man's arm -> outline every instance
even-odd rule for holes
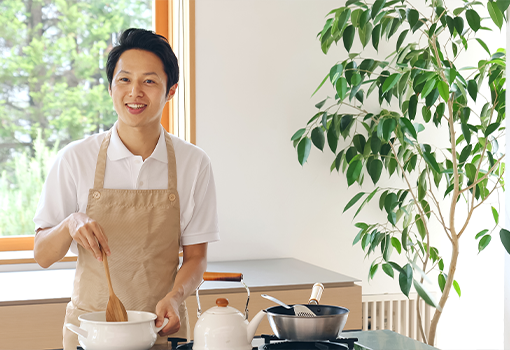
[[[41,267],[46,268],[63,258],[67,252],[73,240],[94,254],[99,261],[102,261],[102,255],[98,243],[103,247],[108,255],[110,255],[110,251],[107,238],[104,234],[100,225],[85,214],[78,212],[70,215],[56,226],[49,228],[44,228],[38,231],[34,240],[34,257],[36,261]]]
[[[160,331],[160,335],[164,336],[176,333],[180,328],[179,311],[179,307],[185,300],[188,296],[194,292],[202,280],[205,271],[207,266],[207,251],[208,243],[202,243],[183,247],[183,263],[176,276],[175,282],[172,291],[165,296],[156,306],[156,312],[157,316],[156,327],[160,327],[163,323],[164,317],[169,318],[168,324]]]

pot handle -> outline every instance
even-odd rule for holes
[[[168,318],[164,318],[164,321],[162,326],[158,327],[155,326],[155,322],[152,324],[154,332],[157,334],[162,329],[168,324],[169,320]]]
[[[312,292],[308,304],[313,304],[318,305],[323,292],[324,288],[323,284],[319,283],[315,283],[313,286]]]
[[[88,338],[88,332],[85,330],[75,325],[70,323],[66,323],[66,327],[70,330],[76,334],[85,338]]]
[[[248,295],[245,310],[245,316],[246,321],[248,318],[248,307],[250,296],[250,292],[248,286],[244,283],[243,278],[243,273],[236,273],[214,272],[204,272],[203,277],[203,281],[199,285],[196,290],[197,306],[197,316],[199,319],[202,313],[200,301],[199,296],[199,289],[202,284],[206,281],[221,281],[234,282],[238,282],[242,283],[246,290]]]

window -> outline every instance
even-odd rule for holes
[[[109,51],[119,32],[131,26],[152,29],[168,38],[179,59],[181,70],[178,94],[163,112],[162,123],[167,130],[191,142],[195,142],[193,78],[194,74],[194,0],[127,0],[112,2],[108,0],[98,0],[82,2],[71,2],[63,0],[52,0],[42,3],[25,0],[5,0],[0,3],[1,16],[0,39],[0,66],[3,72],[0,76],[0,112],[2,116],[0,126],[0,251],[33,250],[33,218],[43,183],[56,152],[70,142],[90,134],[108,129],[117,119],[107,92],[107,82],[104,66]]]

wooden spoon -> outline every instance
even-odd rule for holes
[[[107,304],[106,313],[106,322],[127,322],[128,320],[127,313],[125,308],[119,299],[115,294],[112,287],[107,259],[107,255],[103,249],[101,249],[102,253],[103,261],[104,268],[108,283],[109,291],[109,299]]]

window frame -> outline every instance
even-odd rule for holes
[[[195,0],[189,0],[189,7],[185,13],[189,16],[189,41],[186,46],[189,50],[186,62],[182,62],[189,68],[185,70],[185,77],[187,84],[187,91],[186,95],[189,100],[189,115],[186,119],[189,124],[189,142],[196,144],[196,127],[195,84]],[[180,0],[153,0],[153,30],[158,34],[162,35],[168,39],[171,46],[174,47],[173,23],[169,19],[173,18],[174,1]],[[34,236],[8,236],[6,237],[0,237],[0,252],[15,251],[33,251],[34,247]],[[162,116],[161,123],[168,132],[174,133],[174,113],[175,107],[174,102],[172,99],[164,108]],[[35,263],[34,259],[22,258],[24,259],[0,259],[0,265],[18,263]],[[61,261],[76,261],[76,257],[66,257]]]

